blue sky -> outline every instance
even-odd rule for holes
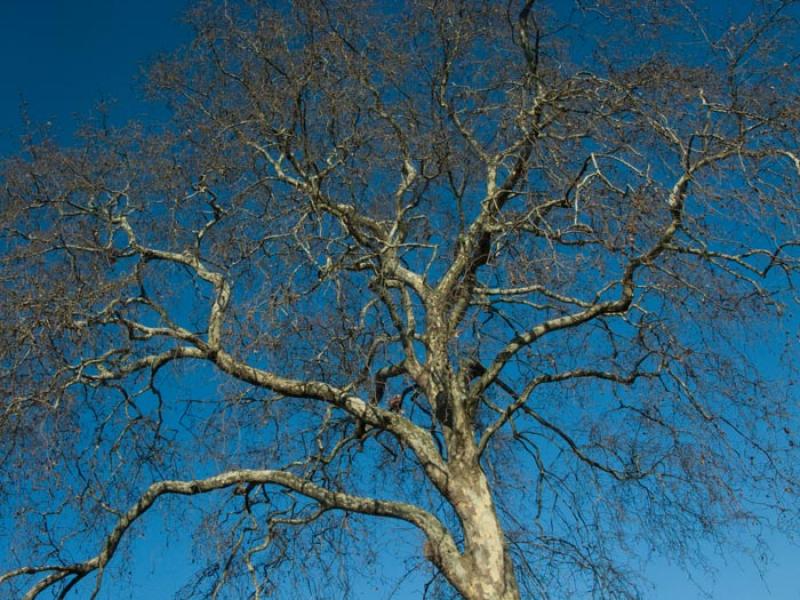
[[[169,51],[189,39],[190,32],[180,21],[180,16],[187,3],[183,0],[102,0],[42,1],[0,0],[0,15],[3,34],[0,38],[0,56],[4,57],[0,89],[0,155],[13,152],[22,131],[22,100],[35,124],[49,123],[57,138],[67,142],[78,118],[86,118],[99,101],[111,101],[111,121],[150,120],[164,116],[164,111],[144,101],[137,82],[147,62],[160,53]],[[778,600],[800,600],[800,552],[777,536],[770,543],[775,555],[775,565],[765,570],[763,581],[752,562],[743,555],[720,556],[716,564],[718,571],[715,583],[702,570],[692,575],[712,597],[729,600],[773,599]],[[133,550],[133,569],[146,583],[136,588],[149,599],[167,598],[179,586],[188,566],[187,545],[179,542],[170,549],[152,542],[148,537],[137,540]],[[648,571],[656,590],[648,598],[689,600],[704,597],[687,575],[664,561],[660,561]],[[153,515],[142,529],[157,537],[162,517]],[[106,598],[114,598],[114,592],[109,590]]]
[[[190,30],[179,21],[187,3],[183,0],[75,0],[71,1],[45,0],[30,2],[19,0],[3,0],[0,4],[2,74],[0,81],[0,150],[4,154],[15,147],[21,130],[21,101],[26,103],[31,117],[35,123],[52,123],[54,133],[63,140],[72,131],[76,116],[85,118],[100,101],[112,101],[112,118],[121,121],[152,118],[157,108],[147,105],[137,87],[143,69],[158,53],[168,51],[189,38]]]

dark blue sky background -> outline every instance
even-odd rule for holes
[[[190,30],[180,21],[187,4],[186,0],[36,0],[0,0],[0,54],[2,64],[0,86],[0,153],[6,154],[15,148],[22,130],[21,102],[26,102],[31,119],[37,123],[52,123],[53,133],[61,139],[67,139],[75,124],[75,118],[85,119],[101,100],[111,101],[111,117],[116,123],[134,119],[148,120],[158,113],[156,107],[147,105],[140,90],[142,69],[158,54],[173,49],[189,38]]]
[[[148,62],[160,53],[168,52],[190,39],[190,31],[179,20],[188,3],[184,0],[74,0],[70,2],[53,0],[0,0],[0,55],[2,62],[0,85],[0,153],[6,155],[14,151],[23,132],[21,102],[26,102],[28,113],[35,124],[50,123],[52,134],[67,144],[77,123],[89,116],[99,101],[111,101],[111,122],[122,123],[131,119],[150,121],[163,118],[167,112],[146,102],[140,90],[142,73]],[[712,597],[727,600],[755,600],[759,599],[800,600],[800,553],[783,540],[776,538],[771,541],[777,564],[765,572],[763,581],[752,563],[741,555],[720,556],[717,565],[719,572],[714,583],[703,570],[692,575]],[[133,579],[141,581],[132,595],[155,600],[168,597],[183,581],[190,559],[185,541],[175,540],[167,546],[157,542],[162,518],[153,515],[142,529],[151,534],[133,544]],[[704,597],[685,574],[661,561],[648,572],[657,589],[649,598],[666,599],[691,599]],[[107,588],[104,598],[116,598],[114,590]],[[131,597],[130,590],[116,590],[124,597]]]

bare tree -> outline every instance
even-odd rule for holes
[[[177,517],[189,503],[208,517],[199,535],[209,554],[187,596],[257,598],[283,593],[281,573],[318,582],[318,597],[348,595],[347,577],[368,563],[369,525],[379,517],[404,523],[421,567],[434,577],[426,592],[478,600],[580,594],[600,598],[637,597],[634,557],[656,551],[678,560],[693,559],[704,543],[797,517],[796,399],[791,388],[795,290],[800,257],[800,74],[796,2],[763,0],[725,12],[713,3],[424,0],[403,3],[300,1],[202,4],[189,15],[197,33],[192,45],[154,66],[148,90],[173,110],[164,128],[86,126],[78,143],[64,149],[36,134],[2,167],[0,352],[3,527],[15,530],[0,589],[30,597],[97,591],[131,527],[158,503]]]

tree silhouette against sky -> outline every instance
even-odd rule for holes
[[[640,582],[630,557],[654,553],[687,563],[702,557],[705,542],[724,543],[797,520],[797,398],[792,388],[800,212],[800,99],[796,2],[757,1],[731,10],[684,2],[431,2],[202,3],[189,12],[195,40],[152,67],[146,89],[171,109],[169,122],[113,126],[100,115],[80,130],[75,143],[59,144],[32,125],[20,153],[4,162],[0,195],[0,439],[4,527],[15,532],[0,580],[2,593],[63,598],[98,594],[134,523],[160,504],[175,524],[191,510],[204,514],[196,537],[207,552],[186,597],[292,597],[300,579],[319,597],[349,597],[365,573],[404,576],[385,561],[386,545],[412,556],[406,566],[427,574],[427,596],[490,599],[556,597],[637,598]]]

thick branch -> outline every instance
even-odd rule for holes
[[[83,562],[65,566],[23,567],[0,576],[0,583],[11,578],[47,571],[54,571],[30,588],[23,599],[31,600],[60,581],[70,576],[78,580],[93,572],[97,571],[97,581],[93,599],[99,590],[104,570],[116,551],[123,536],[135,521],[145,514],[160,496],[169,494],[182,495],[193,495],[206,493],[241,484],[257,485],[270,484],[278,485],[301,494],[318,502],[326,509],[337,509],[369,515],[395,518],[412,524],[421,530],[435,547],[442,562],[441,568],[453,571],[454,575],[464,577],[460,556],[454,541],[443,525],[431,514],[413,505],[358,496],[332,491],[288,472],[273,470],[234,470],[204,479],[182,481],[168,480],[152,484],[129,510],[121,516],[113,529],[105,538],[97,555]]]

